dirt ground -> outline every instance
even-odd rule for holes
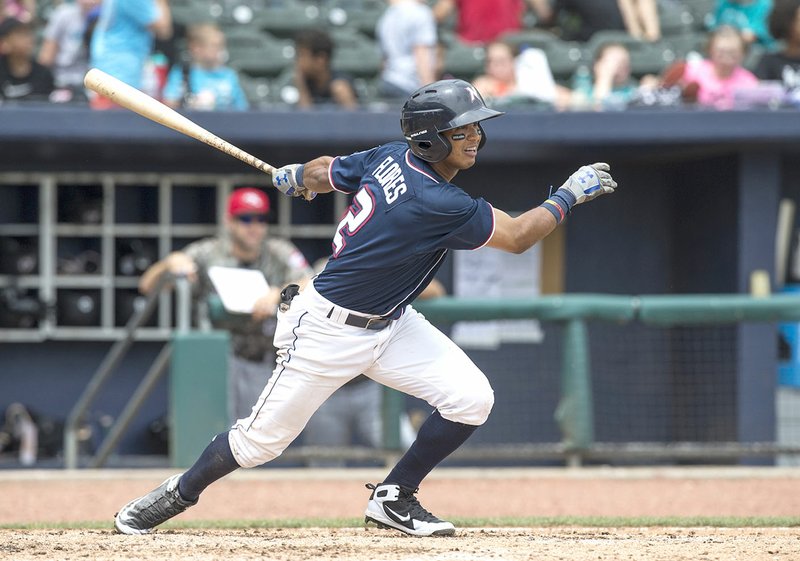
[[[0,530],[0,559],[31,560],[187,559],[192,560],[238,559],[363,561],[368,560],[573,560],[578,561],[644,559],[649,561],[702,560],[800,560],[800,527],[778,528],[465,528],[451,538],[412,538],[376,528],[249,529],[245,530],[163,529],[149,536],[123,536],[112,533],[112,517],[119,506],[159,484],[170,472],[144,470],[52,471],[0,471],[0,525],[41,523],[43,530]],[[800,470],[781,468],[647,468],[629,469],[593,468],[589,469],[441,470],[426,480],[418,496],[426,507],[443,518],[534,516],[742,516],[800,516]],[[356,518],[362,513],[369,493],[362,484],[378,480],[382,472],[373,470],[293,470],[259,469],[236,473],[207,489],[198,505],[179,517],[184,520],[267,520],[306,518]],[[84,529],[87,521],[108,521],[108,529]],[[67,524],[68,529],[48,529],[56,524]]]

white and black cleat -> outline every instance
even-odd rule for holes
[[[177,474],[167,479],[158,487],[149,493],[126,504],[115,516],[115,528],[118,533],[133,535],[151,533],[154,528],[196,504],[198,500],[188,501],[182,498],[178,491],[178,483],[182,474]]]
[[[373,490],[365,513],[365,523],[372,522],[382,529],[395,529],[410,535],[419,536],[450,536],[455,534],[455,528],[452,523],[441,520],[426,510],[419,502],[415,495],[417,490],[405,488],[395,484],[367,484],[366,487]]]

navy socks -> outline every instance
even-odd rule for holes
[[[464,443],[475,430],[476,426],[453,422],[442,418],[438,411],[434,411],[421,427],[415,441],[386,478],[385,483],[397,484],[415,490],[432,469]],[[216,436],[206,448],[192,467],[184,473],[179,482],[178,492],[186,501],[195,501],[210,484],[241,467],[234,458],[228,442],[228,433],[224,432]]]
[[[433,412],[421,427],[415,441],[386,478],[384,483],[398,484],[407,488],[416,489],[432,469],[464,443],[478,427],[446,420],[437,411]]]
[[[228,433],[227,431],[216,436],[206,448],[192,467],[183,474],[179,481],[178,490],[182,498],[188,501],[195,501],[206,487],[215,481],[234,471],[240,467],[234,458],[228,442]]]

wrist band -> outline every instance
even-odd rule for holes
[[[563,189],[559,189],[554,193],[540,205],[551,213],[556,220],[559,225],[570,211],[576,200],[575,196],[567,190]]]
[[[295,173],[295,180],[296,184],[300,187],[304,187],[304,183],[303,178],[304,168],[305,164],[301,164],[296,168]]]

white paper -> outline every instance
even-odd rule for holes
[[[269,292],[269,286],[262,272],[258,270],[237,268],[232,267],[212,266],[208,272],[210,278],[226,310],[235,313],[252,313],[255,302]]]
[[[540,295],[540,265],[541,259],[539,246],[537,245],[520,255],[511,254],[492,248],[486,247],[473,251],[463,251],[455,252],[454,261],[454,295],[465,297],[502,298],[534,298]],[[497,349],[501,343],[539,343],[544,339],[539,320],[507,320],[468,322],[463,321],[455,323],[450,337],[463,348],[488,349]]]

